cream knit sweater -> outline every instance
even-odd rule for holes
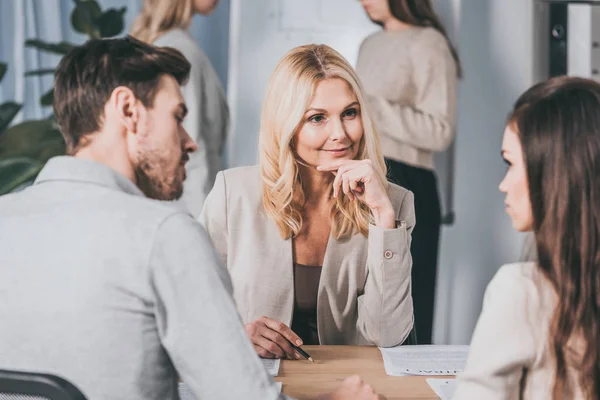
[[[392,32],[382,31],[367,37],[361,45],[357,66],[357,72],[364,87],[385,157],[414,166],[429,169],[434,169],[433,153],[445,150],[453,140],[455,134],[457,91],[457,77],[456,66],[444,37],[435,28],[415,28]]]

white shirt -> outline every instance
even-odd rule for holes
[[[459,375],[457,388],[454,396],[455,400],[483,399],[488,400],[541,400],[550,399],[553,388],[555,369],[548,346],[548,335],[550,323],[556,302],[556,296],[548,281],[539,272],[534,262],[505,265],[499,270],[488,286],[484,300],[483,309],[478,321],[472,340],[467,364],[463,374]],[[568,379],[572,384],[573,392],[567,393],[565,398],[574,400],[583,398],[576,380],[576,372],[568,368]]]

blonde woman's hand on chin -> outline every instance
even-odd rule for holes
[[[387,229],[391,229],[395,228],[395,215],[392,204],[382,183],[378,178],[372,165],[371,160],[366,159],[364,160],[342,160],[336,161],[316,167],[318,171],[334,173],[335,177],[333,185],[333,192],[334,198],[343,194],[353,201],[358,200],[362,202],[368,206],[373,214],[375,225]]]
[[[342,385],[333,392],[328,394],[322,395],[317,398],[319,400],[378,400],[383,398],[378,396],[370,385],[363,382],[359,376],[352,376],[345,379]]]
[[[264,316],[245,325],[246,332],[258,355],[263,358],[280,358],[299,359],[301,356],[293,348],[290,342],[298,346],[302,345],[302,341],[286,324]]]

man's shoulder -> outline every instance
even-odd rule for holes
[[[161,201],[139,196],[132,196],[122,193],[121,199],[115,198],[115,203],[113,209],[115,209],[115,214],[126,213],[130,220],[139,221],[145,225],[153,225],[158,227],[168,220],[172,219],[185,221],[186,220],[194,220],[191,214],[185,210],[180,202],[170,201]]]
[[[80,218],[88,221],[92,219],[98,223],[109,225],[113,223],[124,225],[131,231],[137,226],[143,225],[146,229],[159,225],[172,216],[179,215],[193,219],[190,214],[175,202],[158,201],[141,196],[118,191],[100,186],[90,185],[83,188],[78,188],[68,194],[55,192],[59,188],[50,188],[34,185],[20,192],[0,196],[0,218],[13,217],[27,217],[33,213],[50,215],[69,214],[74,221]],[[81,189],[80,193],[77,189]]]
[[[13,193],[10,193],[0,196],[0,212],[3,210],[7,209],[7,207],[10,207],[18,204],[20,199],[22,195],[22,192],[17,192]]]

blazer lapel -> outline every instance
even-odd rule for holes
[[[252,272],[259,275],[250,280],[256,284],[252,289],[253,297],[248,303],[253,304],[248,311],[247,321],[252,321],[264,315],[270,318],[286,323],[287,325],[291,324],[294,302],[293,256],[291,239],[285,240],[281,238],[278,227],[263,211],[259,222],[264,228],[254,230],[258,236],[254,241],[260,244],[257,253],[260,258],[258,267]]]

